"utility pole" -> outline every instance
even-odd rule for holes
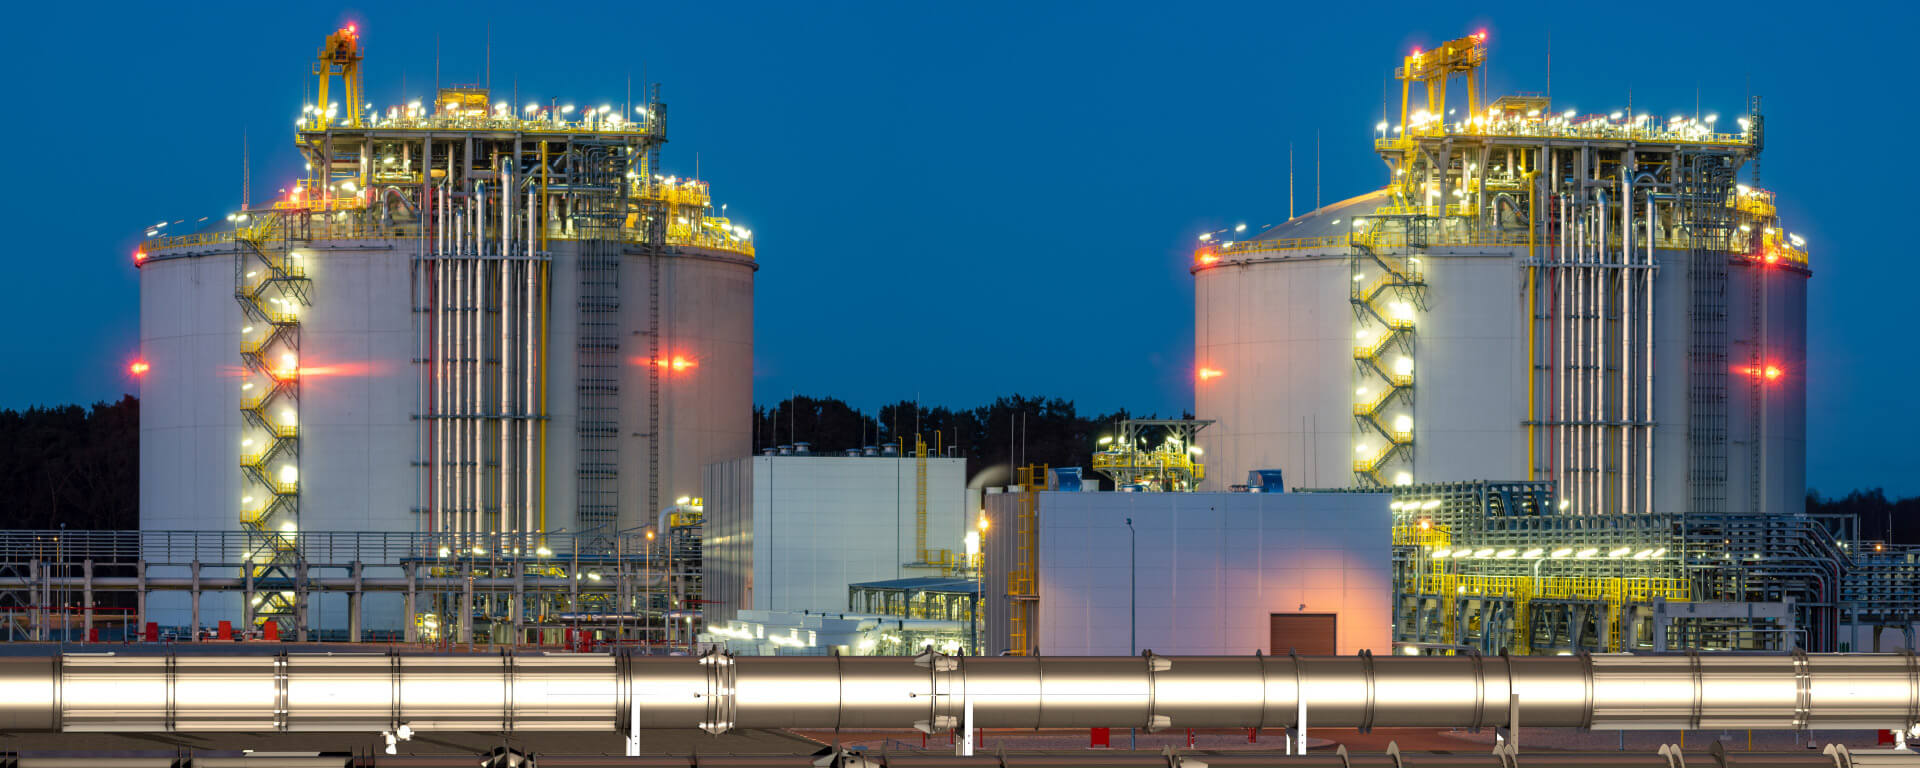
[[[1138,655],[1136,632],[1137,622],[1136,605],[1137,597],[1136,560],[1137,556],[1136,533],[1130,516],[1124,520],[1129,532],[1130,551],[1129,556],[1129,629],[1130,655]]]

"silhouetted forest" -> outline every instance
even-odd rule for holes
[[[1920,496],[1890,500],[1881,488],[1867,490],[1856,490],[1841,498],[1823,498],[1815,491],[1809,490],[1806,507],[1809,513],[1832,514],[1852,514],[1858,516],[1861,538],[1865,540],[1878,540],[1896,544],[1920,544]]]
[[[870,415],[836,398],[797,396],[770,406],[755,406],[754,451],[804,441],[816,452],[834,452],[901,441],[912,450],[916,433],[945,455],[966,459],[969,478],[990,468],[1042,464],[1052,467],[1088,467],[1098,437],[1113,433],[1114,423],[1127,418],[1189,418],[1191,414],[1133,414],[1123,409],[1110,413],[1081,415],[1070,400],[1010,395],[978,407],[958,409],[903,401],[881,407]],[[1013,482],[1007,475],[989,479],[995,485]]]
[[[754,409],[753,450],[808,441],[817,453],[888,444],[904,437],[910,447],[915,433],[940,446],[942,453],[968,459],[969,478],[990,468],[1034,464],[1087,467],[1098,436],[1110,434],[1116,421],[1131,417],[1154,418],[1120,411],[1082,416],[1068,399],[1012,395],[966,410],[901,401],[868,414],[838,399],[801,396]],[[117,402],[0,411],[0,529],[135,529],[138,524],[138,400],[129,394]],[[1808,513],[1857,515],[1862,538],[1920,545],[1920,496],[1893,500],[1877,487],[1830,499],[1810,490],[1805,504]],[[1012,478],[1000,474],[985,480],[1003,484]]]
[[[63,524],[70,529],[133,529],[138,527],[139,443],[139,401],[129,394],[116,403],[96,403],[90,407],[72,405],[0,411],[0,529],[57,529]]]

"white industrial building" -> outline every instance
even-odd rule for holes
[[[724,626],[742,610],[835,612],[847,610],[849,584],[941,574],[943,561],[949,569],[967,558],[964,459],[904,456],[871,449],[850,455],[815,455],[803,449],[784,448],[774,453],[709,464],[705,474],[704,617],[708,626]]]
[[[984,514],[986,652],[1019,651],[1055,656],[1128,654],[1148,650],[1163,654],[1336,653],[1391,652],[1391,498],[1385,493],[1154,493],[1023,491],[987,493]]]

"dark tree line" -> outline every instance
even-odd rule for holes
[[[1859,523],[1859,534],[1862,539],[1885,541],[1894,544],[1920,544],[1920,496],[1894,500],[1887,497],[1883,489],[1876,488],[1868,490],[1857,490],[1839,498],[1824,498],[1817,491],[1809,490],[1805,507],[1808,513],[1855,515]]]
[[[1087,467],[1098,437],[1112,433],[1114,422],[1136,416],[1124,410],[1082,416],[1069,400],[1013,395],[974,408],[958,409],[901,401],[867,413],[835,398],[801,397],[754,409],[753,450],[805,441],[817,452],[832,452],[905,440],[911,447],[915,433],[941,446],[943,453],[967,459],[969,477],[989,468],[1031,464]],[[0,529],[133,529],[138,527],[139,465],[139,400],[129,395],[116,402],[0,411]],[[1856,515],[1863,539],[1920,545],[1920,497],[1891,499],[1877,487],[1831,498],[1810,490],[1805,503],[1808,513]]]
[[[1044,464],[1051,467],[1088,467],[1098,437],[1113,433],[1114,424],[1126,418],[1156,418],[1121,410],[1110,413],[1081,415],[1071,400],[1013,395],[968,410],[903,401],[883,406],[871,415],[838,399],[797,396],[773,405],[755,407],[754,451],[799,442],[808,442],[815,452],[832,452],[903,441],[911,451],[917,434],[931,446],[937,442],[943,454],[967,459],[969,477],[991,468]]]
[[[22,410],[0,410],[0,529],[57,529],[63,524],[69,529],[133,529],[138,527],[139,472],[139,402],[130,394],[116,403],[96,403],[90,407],[68,405]]]

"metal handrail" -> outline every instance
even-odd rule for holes
[[[533,560],[579,557],[643,557],[648,545],[642,534],[626,533],[615,535],[594,533],[458,534],[417,532],[301,531],[296,544],[306,560],[325,563],[394,562],[414,558],[439,558],[442,546],[448,549],[448,556]],[[244,531],[174,531],[168,530],[110,531],[0,530],[0,563],[24,563],[35,559],[131,563],[144,559],[151,565],[183,565],[197,562],[241,564],[258,548],[259,533]],[[476,544],[492,555],[471,555]],[[552,555],[536,554],[543,545]]]

